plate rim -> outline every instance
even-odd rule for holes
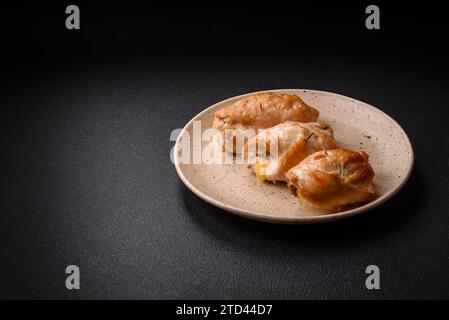
[[[414,151],[408,135],[395,119],[390,116],[383,111],[365,102],[337,93],[327,91],[311,89],[296,89],[273,89],[251,92],[231,97],[217,102],[198,113],[189,121],[184,126],[175,142],[173,160],[178,175],[185,186],[201,199],[219,208],[236,215],[249,219],[278,224],[310,224],[323,223],[348,218],[365,212],[381,205],[397,194],[405,185],[409,179],[414,166]],[[298,91],[329,94],[351,100],[361,103],[377,112],[379,112],[390,119],[403,135],[410,151],[408,159],[409,166],[404,178],[398,186],[382,196],[362,206],[345,211],[336,213],[312,216],[284,217],[266,214],[256,211],[239,208],[226,204],[206,195],[199,190],[187,179],[183,173],[178,160],[178,143],[185,132],[190,125],[208,111],[218,105],[232,100],[267,91],[274,92],[285,92]]]

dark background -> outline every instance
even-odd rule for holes
[[[275,1],[270,5],[255,3],[180,4],[172,3],[96,3],[74,1],[81,9],[81,30],[65,30],[65,7],[71,3],[52,4],[42,1],[32,4],[2,5],[0,20],[1,65],[0,80],[1,135],[0,298],[142,298],[146,299],[359,298],[377,299],[382,298],[449,298],[448,128],[449,108],[447,44],[449,27],[445,23],[444,9],[438,4],[427,1],[418,6],[404,1],[394,6],[378,2],[381,13],[381,30],[370,31],[365,28],[365,7],[371,3],[338,4]],[[306,88],[337,92],[375,105],[398,121],[410,137],[415,153],[415,168],[405,188],[395,198],[373,211],[347,220],[321,225],[285,226],[260,223],[233,216],[198,199],[181,182],[169,159],[171,130],[183,127],[194,115],[217,101],[247,92],[278,88]],[[371,263],[381,267],[381,291],[368,291],[365,287],[365,267]],[[81,291],[65,290],[65,267],[73,263],[81,268]]]

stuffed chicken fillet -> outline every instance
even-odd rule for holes
[[[223,151],[234,153],[239,153],[246,141],[257,134],[257,129],[265,129],[277,125],[286,121],[309,122],[315,122],[319,116],[319,111],[308,105],[298,95],[276,92],[263,92],[248,96],[236,102],[217,111],[211,128],[219,129],[218,142]]]
[[[338,148],[333,136],[332,129],[327,124],[316,122],[304,123],[288,121],[270,128],[264,129],[246,143],[241,153],[245,157],[258,178],[261,180],[278,181],[286,181],[286,172],[311,154],[322,150]]]

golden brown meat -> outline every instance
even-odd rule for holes
[[[317,120],[319,115],[319,111],[308,105],[297,95],[274,92],[262,92],[246,97],[234,103],[219,110],[215,114],[215,118],[212,127],[223,132],[220,144],[224,150],[231,152],[238,153],[247,140],[257,133],[253,130],[247,129],[262,129],[274,126],[285,121],[309,122],[313,122]]]
[[[311,154],[320,150],[337,148],[333,135],[332,129],[326,124],[317,122],[303,123],[288,121],[261,131],[259,134],[248,141],[245,145],[242,153],[246,159],[248,159],[251,166],[260,180],[279,181],[287,181],[285,173],[294,166]]]
[[[330,209],[348,205],[370,201],[374,198],[374,189],[372,182],[374,176],[374,172],[368,161],[368,155],[362,151],[354,151],[348,150],[336,149],[331,150],[316,152],[305,159],[287,172],[287,182],[289,187],[296,192],[297,195],[312,206],[324,209]]]

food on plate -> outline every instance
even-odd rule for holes
[[[257,133],[254,129],[263,129],[274,126],[286,121],[309,122],[315,122],[319,116],[319,111],[308,105],[298,95],[275,92],[263,92],[251,95],[219,110],[215,114],[215,118],[212,127],[220,131],[218,142],[223,150],[228,152],[239,153],[246,141]]]
[[[311,206],[323,209],[332,209],[353,204],[368,202],[374,198],[375,193],[372,181],[374,177],[374,172],[368,161],[368,155],[362,151],[355,151],[338,149],[317,152],[309,156],[287,172],[287,183],[290,189]]]
[[[285,173],[301,161],[311,154],[321,150],[332,149],[338,148],[333,136],[332,129],[327,124],[317,122],[303,123],[291,121],[287,121],[273,127],[262,130],[254,137],[249,140],[245,145],[242,151],[242,155],[247,159],[259,180],[278,181],[287,181]]]

